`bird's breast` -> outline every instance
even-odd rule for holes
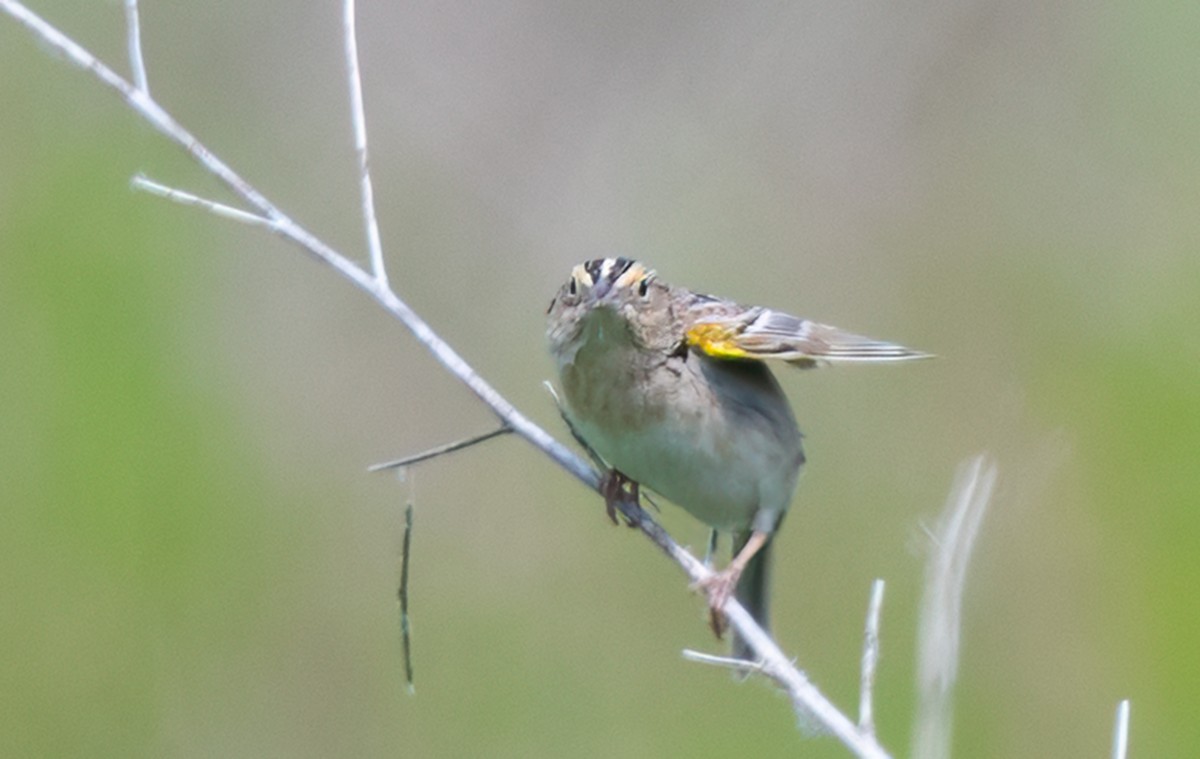
[[[605,461],[626,475],[681,506],[706,523],[720,529],[746,529],[760,510],[782,513],[789,504],[803,458],[800,433],[786,398],[766,365],[712,360],[699,355],[659,356],[651,360],[635,349],[610,346],[603,350],[581,350],[560,371],[566,405],[576,430]]]

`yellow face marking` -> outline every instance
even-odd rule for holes
[[[734,325],[715,323],[697,323],[690,328],[686,334],[687,345],[697,348],[707,355],[725,359],[737,359],[748,358],[749,354],[735,343],[738,332]]]
[[[591,275],[583,264],[579,264],[574,267],[572,271],[572,277],[578,285],[589,288],[594,284]]]
[[[634,262],[613,284],[618,288],[631,288],[641,283],[642,280],[654,273],[648,270],[640,263]]]

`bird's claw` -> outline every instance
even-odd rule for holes
[[[728,625],[724,610],[725,604],[734,593],[741,572],[734,567],[729,567],[722,571],[712,574],[708,577],[693,584],[691,588],[704,592],[707,597],[709,609],[709,619],[710,627],[718,640],[722,639],[724,632]]]
[[[640,496],[638,483],[630,479],[616,469],[610,469],[603,475],[600,485],[600,491],[605,500],[606,514],[615,526],[621,523],[617,515],[619,511],[629,527],[637,527],[637,521],[628,514],[621,506],[625,504],[639,505]]]

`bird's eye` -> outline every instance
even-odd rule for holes
[[[569,294],[574,295],[577,293],[577,285],[574,276],[570,281],[568,286],[568,290]]]
[[[648,295],[649,288],[650,282],[649,277],[641,280],[638,291],[640,296],[644,298]]]

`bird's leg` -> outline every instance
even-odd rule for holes
[[[710,532],[707,548],[704,560],[705,567],[711,569],[718,547],[719,532],[714,527]]]
[[[733,595],[740,577],[749,561],[768,541],[770,534],[763,531],[755,530],[742,548],[725,569],[696,584],[696,586],[704,590],[708,597],[711,629],[719,640],[722,636],[726,622],[723,610],[726,601]]]
[[[619,524],[617,514],[620,503],[631,503],[638,506],[640,496],[638,483],[630,479],[616,469],[608,469],[603,476],[600,485],[600,491],[605,500],[606,513],[614,525]],[[627,516],[626,521],[629,527],[636,527],[636,522]]]

